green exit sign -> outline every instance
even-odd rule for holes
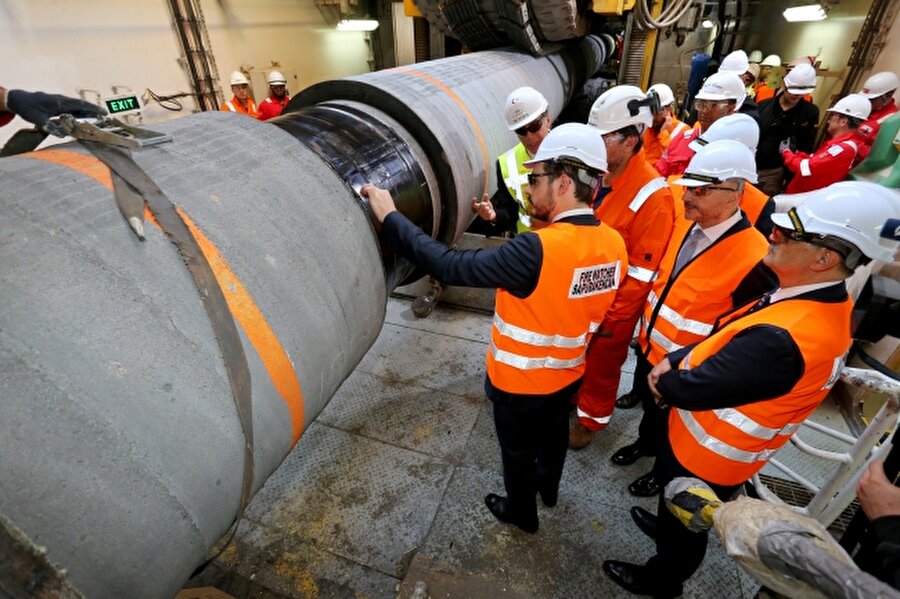
[[[112,115],[139,111],[141,107],[137,96],[133,95],[105,99],[104,100],[108,113]]]

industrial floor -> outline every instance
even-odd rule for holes
[[[454,299],[452,289],[431,316],[421,320],[412,315],[410,299],[390,298],[384,328],[374,346],[250,504],[233,542],[219,559],[189,583],[193,587],[212,586],[237,598],[497,598],[523,599],[627,597],[601,571],[602,561],[611,558],[641,563],[653,553],[653,543],[632,524],[628,511],[633,504],[655,511],[656,500],[629,496],[626,485],[650,467],[649,458],[628,467],[615,467],[608,459],[614,450],[635,438],[641,408],[617,411],[610,425],[586,450],[568,454],[557,507],[548,510],[539,503],[540,531],[533,536],[497,521],[483,505],[484,494],[503,491],[500,457],[489,405],[483,395],[484,359],[491,318],[487,313],[451,307],[450,303],[477,304],[485,295]],[[725,555],[713,534],[702,569],[686,584],[684,598],[753,598],[759,586]],[[633,363],[627,363],[621,387],[629,388]]]

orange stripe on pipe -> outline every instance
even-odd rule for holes
[[[184,212],[179,209],[179,213],[198,242],[224,294],[230,311],[250,340],[279,393],[289,409],[292,425],[292,446],[299,440],[304,424],[304,409],[302,392],[296,372],[288,355],[249,292],[216,247],[202,232]],[[110,170],[103,162],[94,157],[69,150],[47,149],[20,155],[24,157],[42,160],[69,168],[96,181],[111,191],[113,187]],[[159,226],[148,210],[144,210],[150,221]]]
[[[473,131],[478,141],[482,152],[484,168],[484,180],[483,191],[487,192],[489,183],[491,160],[488,154],[487,147],[479,125],[462,100],[454,91],[441,81],[429,75],[418,70],[404,67],[399,67],[392,70],[394,72],[405,73],[422,79],[432,84],[440,89],[450,97],[461,109],[470,122]]]
[[[304,424],[304,414],[303,397],[298,378],[291,361],[275,334],[248,291],[216,247],[181,209],[177,210],[196,239],[212,269],[223,292],[230,310],[241,325],[257,352],[277,390],[289,408],[293,431],[293,445],[300,437]]]

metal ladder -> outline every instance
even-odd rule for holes
[[[800,438],[800,431],[791,437],[790,442],[803,453],[839,463],[838,468],[823,486],[818,486],[779,460],[774,458],[769,461],[771,465],[813,493],[813,498],[806,507],[788,506],[828,527],[855,499],[855,489],[858,480],[870,462],[885,457],[891,446],[891,442],[897,429],[900,406],[900,382],[874,370],[845,367],[840,377],[845,383],[887,395],[887,400],[858,439],[808,419],[801,425],[845,443],[849,446],[848,452],[835,452],[816,448]],[[761,481],[758,474],[751,479],[756,491],[763,500],[779,504],[788,505]]]

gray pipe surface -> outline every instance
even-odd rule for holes
[[[231,524],[239,507],[243,438],[219,350],[196,290],[178,254],[158,228],[147,222],[147,241],[139,242],[119,214],[109,188],[109,171],[79,146],[71,143],[0,161],[0,472],[0,511],[69,574],[71,582],[88,597],[172,597]],[[452,242],[471,220],[470,198],[494,187],[494,158],[515,142],[502,121],[501,104],[513,87],[533,84],[549,98],[555,115],[604,58],[597,41],[585,40],[560,54],[539,58],[503,51],[469,55],[317,85],[301,94],[275,126],[230,113],[203,113],[153,126],[175,141],[135,152],[135,160],[194,224],[236,319],[251,371],[257,491],[375,341],[383,322],[388,291],[412,271],[408,264],[383,254],[356,186],[367,180],[401,190],[400,205],[434,235]],[[330,118],[360,122],[371,143],[358,143]],[[368,152],[340,150],[347,141]]]

